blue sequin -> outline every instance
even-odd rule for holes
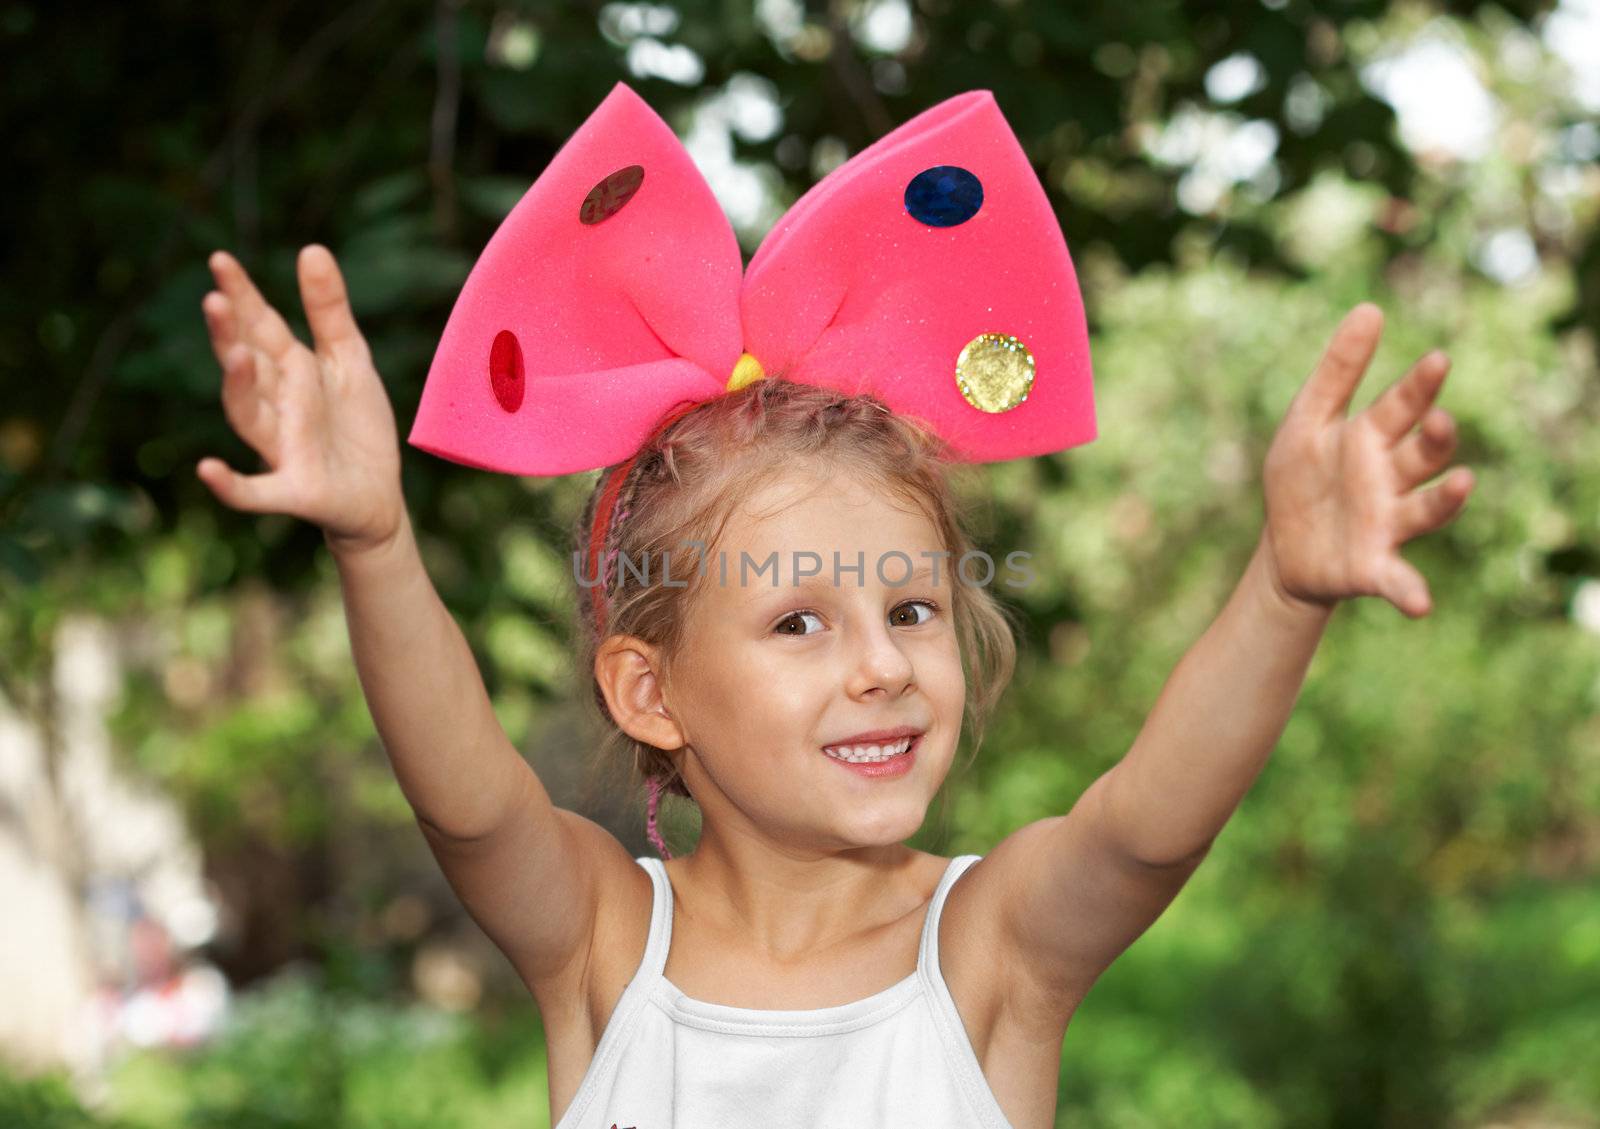
[[[980,210],[983,200],[983,187],[976,175],[961,166],[941,165],[926,169],[911,180],[906,187],[904,198],[906,210],[916,219],[930,226],[949,227],[964,223]]]

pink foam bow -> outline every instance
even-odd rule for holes
[[[408,443],[451,461],[511,475],[558,475],[603,467],[628,459],[674,406],[711,399],[754,375],[772,375],[878,397],[893,410],[925,421],[964,461],[985,462],[1050,453],[1089,442],[1097,436],[1087,329],[1073,263],[1048,198],[990,91],[977,89],[949,98],[909,120],[828,174],[794,204],[765,237],[746,271],[732,228],[705,180],[670,127],[626,84],[619,82],[561,149],[497,229],[463,285],[432,362]]]

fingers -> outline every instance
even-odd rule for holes
[[[1457,443],[1457,431],[1453,417],[1444,409],[1434,408],[1423,418],[1421,426],[1409,432],[1394,449],[1394,462],[1401,490],[1407,491],[1435,476],[1448,462],[1455,452]]]
[[[1336,329],[1328,347],[1308,380],[1296,397],[1295,409],[1304,412],[1317,422],[1341,419],[1346,415],[1350,401],[1372,357],[1382,331],[1383,316],[1379,307],[1371,302],[1361,302],[1347,314]]]
[[[271,474],[243,475],[233,470],[219,459],[208,457],[200,460],[196,468],[197,477],[225,504],[234,509],[254,513],[267,513],[282,512],[275,498],[276,476]]]
[[[319,354],[343,356],[353,360],[368,360],[368,347],[354,319],[342,274],[331,252],[323,245],[314,244],[303,247],[296,262],[300,288],[316,350]]]
[[[225,407],[229,406],[230,395],[238,396],[241,392],[270,402],[274,397],[279,375],[278,365],[257,347],[243,341],[239,335],[233,306],[227,296],[214,290],[201,301],[214,353],[224,374],[223,394]],[[243,350],[250,365],[244,380],[235,379],[231,384],[239,386],[231,392],[228,378],[231,354],[235,347]]]
[[[1433,607],[1427,583],[1420,573],[1396,553],[1387,563],[1380,579],[1380,594],[1410,618],[1419,618],[1428,614]]]
[[[1433,350],[1418,360],[1403,378],[1384,391],[1364,413],[1383,436],[1392,444],[1400,442],[1434,402],[1443,384],[1450,365],[1450,358],[1440,350]]]
[[[227,252],[218,250],[209,257],[208,264],[218,285],[232,304],[237,322],[237,329],[246,343],[254,345],[280,361],[298,344],[284,319],[266,302],[240,264]]]
[[[1402,543],[1444,525],[1460,511],[1475,485],[1475,476],[1468,467],[1456,467],[1438,484],[1425,490],[1414,492],[1400,499],[1396,525],[1397,542]]]
[[[268,382],[259,375],[254,353],[248,346],[236,342],[225,351],[223,362],[224,370],[222,397],[225,414],[231,426],[254,450],[270,463],[275,463],[277,412]]]
[[[226,369],[226,353],[230,346],[239,340],[238,329],[231,302],[220,291],[211,291],[203,299],[201,304],[214,354],[220,367]]]

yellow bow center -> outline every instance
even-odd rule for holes
[[[725,390],[731,392],[741,389],[758,380],[763,379],[766,375],[760,363],[752,354],[744,352],[736,363]]]

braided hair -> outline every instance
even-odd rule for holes
[[[632,512],[633,495],[637,488],[638,476],[633,473],[642,456],[649,452],[653,441],[659,441],[672,424],[689,410],[681,409],[668,414],[638,454],[613,470],[605,482],[615,481],[615,488],[602,487],[592,507],[590,561],[600,560],[592,614],[598,633],[603,634],[606,620],[606,592],[611,587],[623,524]],[[668,783],[661,772],[651,772],[647,778],[647,837],[665,859],[674,857],[661,835],[658,824],[658,812],[661,793]],[[666,441],[659,452],[660,456],[671,460],[670,441]],[[607,510],[606,499],[608,492],[615,498]],[[616,511],[613,518],[608,510]]]

